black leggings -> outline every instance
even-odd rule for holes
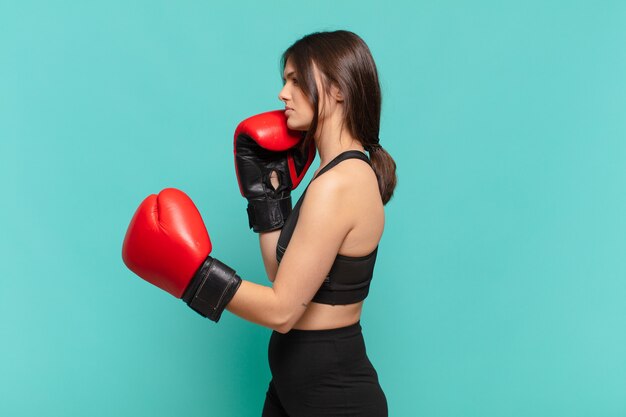
[[[330,417],[339,416],[384,417],[388,415],[386,398],[379,384],[377,374],[367,356],[360,324],[360,322],[346,327],[327,330],[292,330],[285,334],[273,332],[269,344],[269,363],[272,376],[267,393],[262,417]]]

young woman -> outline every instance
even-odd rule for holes
[[[269,347],[269,361],[272,374],[263,411],[263,417],[288,416],[344,416],[379,417],[387,415],[387,402],[376,373],[366,354],[360,323],[363,302],[368,294],[378,247],[384,225],[384,205],[391,198],[396,182],[395,163],[379,143],[381,97],[377,71],[369,49],[360,37],[348,31],[316,33],[303,37],[285,51],[281,62],[284,84],[278,98],[285,103],[285,112],[277,119],[272,112],[243,121],[236,133],[235,156],[239,185],[247,199],[250,225],[259,234],[262,255],[272,287],[241,280],[232,269],[210,256],[212,246],[198,210],[186,194],[171,188],[146,198],[135,213],[125,236],[122,255],[127,266],[139,276],[186,302],[195,311],[217,322],[225,308],[247,320],[273,329]],[[314,156],[313,145],[320,156],[320,168],[292,210],[289,192],[301,179]],[[302,146],[296,146],[302,135],[304,139]],[[303,133],[293,138],[295,130]]]
[[[384,205],[391,197],[396,183],[395,163],[379,143],[381,96],[376,67],[368,47],[360,37],[348,30],[310,34],[297,41],[283,53],[282,63],[284,85],[278,97],[284,102],[288,128],[306,133],[305,142],[313,141],[320,157],[320,167],[281,229],[260,233],[261,251],[276,302],[270,305],[283,313],[267,314],[264,290],[244,280],[227,309],[235,314],[274,329],[269,346],[269,358],[272,375],[262,416],[387,416],[387,403],[375,371],[367,356],[359,322],[364,300],[368,293],[378,246],[384,227]],[[279,187],[279,178],[274,178],[273,187]]]

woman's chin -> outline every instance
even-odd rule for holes
[[[308,130],[308,127],[297,123],[288,118],[287,121],[287,125],[289,129],[297,131],[304,131]]]

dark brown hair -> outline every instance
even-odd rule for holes
[[[300,87],[314,109],[314,115],[310,128],[305,137],[305,144],[313,140],[313,134],[317,131],[320,97],[320,93],[317,88],[313,66],[316,66],[321,76],[324,94],[330,94],[330,89],[333,84],[341,91],[344,101],[345,118],[344,122],[349,132],[359,140],[369,154],[377,179],[382,199],[384,205],[391,199],[397,181],[396,174],[396,165],[393,159],[379,144],[379,137],[381,106],[382,101],[380,85],[376,66],[368,46],[359,36],[349,31],[340,30],[332,32],[318,32],[307,35],[297,41],[284,52],[281,58],[281,78],[289,58],[297,73]]]

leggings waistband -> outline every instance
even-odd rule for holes
[[[279,333],[274,330],[273,335],[282,339],[297,340],[308,341],[333,339],[344,338],[360,335],[362,329],[359,320],[355,323],[344,327],[330,329],[316,330],[309,330],[293,329],[284,334]]]

